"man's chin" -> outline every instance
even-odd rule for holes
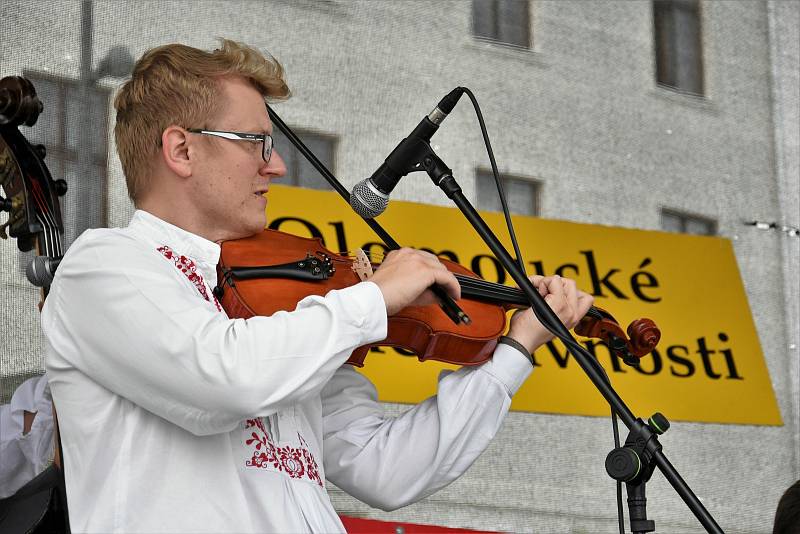
[[[220,241],[226,241],[251,237],[264,231],[267,223],[265,216],[257,220],[248,221],[235,230],[231,229],[227,234],[225,238]]]

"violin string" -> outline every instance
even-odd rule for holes
[[[373,263],[379,263],[383,261],[385,257],[385,254],[374,253],[370,252],[371,253],[366,253],[368,259]],[[356,257],[356,251],[344,251],[337,253],[341,256],[353,259],[357,258]]]
[[[487,296],[512,303],[521,299],[525,300],[527,298],[522,290],[516,287],[507,286],[503,284],[487,281],[481,278],[454,273],[455,277],[463,289],[479,292],[483,292],[483,296]],[[386,255],[381,253],[371,251],[366,255],[371,263],[378,264],[382,262]],[[604,315],[593,306],[586,314],[596,319],[603,319]],[[338,254],[344,257],[355,259],[356,255],[354,251],[343,251]]]
[[[519,288],[507,286],[499,283],[491,282],[478,278],[454,273],[462,288],[469,290],[483,291],[497,298],[510,300],[517,299],[524,297],[524,293]],[[385,258],[385,254],[370,251],[367,255],[369,261],[376,264],[382,262]],[[345,251],[338,253],[342,256],[347,257],[352,259],[356,257],[355,251]]]
[[[511,288],[506,289],[488,286],[467,284],[462,284],[462,289],[471,290],[498,296],[499,297],[515,298],[520,297],[523,295],[521,291],[515,291]]]
[[[510,296],[520,296],[524,293],[518,288],[511,287],[496,283],[489,282],[481,279],[460,275],[456,275],[457,279],[462,286],[468,288],[490,290],[498,294],[502,294]]]

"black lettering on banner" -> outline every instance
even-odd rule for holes
[[[571,355],[566,347],[564,354],[559,353],[558,349],[554,342],[555,341],[549,341],[545,344],[548,350],[560,368],[566,368],[567,365],[571,356]]]
[[[325,246],[325,240],[322,233],[314,224],[307,220],[295,217],[281,217],[273,220],[268,226],[269,229],[276,230],[280,230],[280,226],[287,222],[295,222],[304,226],[308,231],[311,237],[318,238],[322,241],[323,246]]]
[[[662,301],[661,297],[651,297],[646,295],[642,292],[642,288],[655,288],[659,287],[656,277],[651,273],[644,271],[637,271],[631,277],[631,287],[633,292],[640,300],[652,303]],[[645,258],[639,266],[639,269],[643,269],[653,261],[649,258]],[[641,281],[642,277],[645,281]]]
[[[615,274],[619,272],[619,269],[613,268],[607,271],[602,278],[599,275],[593,252],[589,250],[579,252],[586,257],[587,264],[593,288],[593,296],[607,297],[603,292],[603,285],[615,296],[620,299],[629,299],[626,295],[610,282],[611,277]]]
[[[680,378],[688,378],[695,374],[697,367],[689,355],[689,348],[684,345],[672,345],[665,348],[665,353],[671,375]],[[628,373],[620,359],[609,350],[605,342],[597,340],[586,340],[581,342],[595,360],[600,361],[597,348],[602,346],[605,352],[600,355],[608,354],[613,373]],[[651,353],[640,360],[640,366],[633,368],[641,375],[649,376],[660,375],[664,370],[664,359],[655,348]],[[564,345],[551,340],[537,350],[547,350],[555,363],[560,369],[567,369],[572,355],[565,347],[563,353],[558,349]],[[710,378],[717,379],[723,376],[713,371],[709,356],[717,352],[707,348],[704,338],[698,338],[698,352],[703,360],[706,375]],[[742,376],[738,374],[732,352],[729,348],[718,351],[725,356],[728,369],[727,379],[743,380]],[[416,356],[415,352],[398,347],[372,347],[370,352],[386,354],[387,348],[401,356],[408,357]],[[535,354],[532,354],[534,367],[542,367]],[[728,341],[728,336],[724,333],[719,333],[720,341]]]
[[[738,374],[733,356],[731,349],[725,349],[720,351],[725,357],[726,362],[728,369],[728,374],[727,379],[734,379],[741,380],[744,378]],[[728,335],[722,332],[717,335],[720,341],[726,342],[729,340]]]
[[[351,252],[347,246],[347,242],[345,232],[344,225],[342,221],[337,221],[335,222],[329,222],[328,225],[333,226],[335,230],[338,248],[337,252],[342,253],[347,253]]]
[[[660,355],[657,349],[653,349],[649,355],[641,359],[638,367],[634,367],[635,370],[640,373],[649,376],[659,374],[663,367],[663,363]],[[645,370],[641,363],[648,360],[652,360],[653,364],[653,368],[650,370]]]
[[[693,362],[684,356],[688,356],[688,347],[681,345],[671,345],[666,350],[667,358],[674,363],[685,367],[685,371],[679,371],[672,365],[669,366],[671,375],[678,377],[691,377],[695,372],[695,366]],[[682,355],[677,354],[679,349],[682,353]]]
[[[540,276],[545,276],[544,266],[542,261],[531,261],[530,263],[534,268],[534,273]]]
[[[626,373],[621,364],[622,364],[621,359],[617,355],[612,353],[605,342],[592,340],[590,339],[583,343],[589,353],[599,361],[596,354],[596,347],[601,346],[605,348],[609,355],[612,366],[613,372],[618,373]]]
[[[490,255],[480,254],[472,258],[470,269],[483,279],[488,281],[495,282],[499,284],[503,284],[506,278],[506,274],[499,260]],[[483,272],[481,265],[483,259],[486,259],[493,265],[495,273],[494,278],[486,276]]]
[[[707,349],[705,337],[699,337],[697,341],[698,350],[695,352],[701,356],[701,357],[705,373],[710,378],[715,380],[720,378],[722,375],[718,373],[714,372],[710,358],[710,355],[716,353],[716,351]]]
[[[555,274],[562,277],[573,278],[577,277],[579,274],[579,269],[577,265],[569,263],[560,266],[556,269]],[[566,275],[565,272],[568,269],[573,271],[575,275]]]

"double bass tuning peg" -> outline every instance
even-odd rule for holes
[[[63,179],[54,180],[54,190],[56,194],[60,197],[64,196],[68,190],[68,186],[67,182]]]

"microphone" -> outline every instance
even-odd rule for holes
[[[441,123],[453,109],[464,91],[462,87],[457,87],[442,99],[433,111],[420,122],[410,135],[401,141],[372,176],[357,183],[353,188],[350,199],[351,207],[360,215],[365,218],[373,218],[381,214],[388,205],[389,195],[402,177],[418,168],[424,155],[430,152],[429,141]]]
[[[49,287],[54,277],[55,272],[63,257],[63,256],[50,257],[46,256],[36,256],[31,260],[26,269],[26,276],[30,283],[38,287]]]

